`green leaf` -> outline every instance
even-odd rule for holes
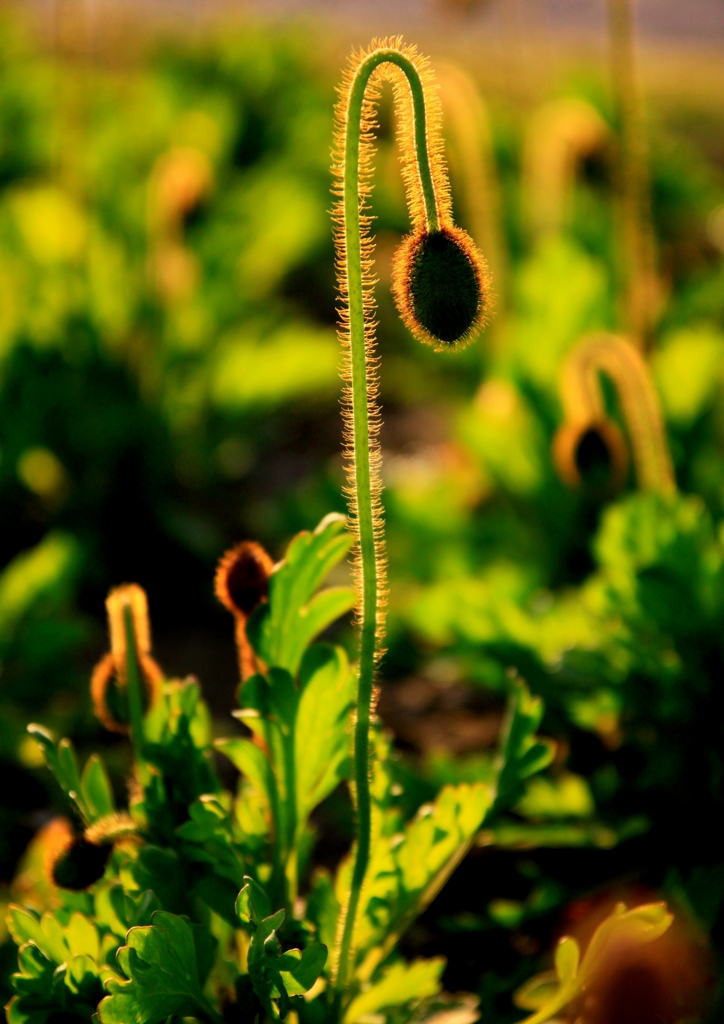
[[[31,723],[27,728],[28,733],[33,737],[42,749],[46,764],[63,791],[75,806],[85,824],[91,824],[94,818],[84,796],[75,752],[71,740],[63,739],[57,746],[51,732],[39,724]]]
[[[395,963],[384,974],[381,979],[370,987],[351,1002],[343,1017],[343,1024],[356,1024],[361,1018],[392,1006],[398,1006],[414,1000],[421,1000],[437,994],[441,988],[440,977],[447,961],[443,957],[426,960],[417,960],[409,964],[402,962]]]
[[[526,818],[537,820],[550,820],[570,818],[590,818],[595,811],[595,805],[588,784],[582,776],[569,772],[563,772],[554,779],[542,776],[533,777],[527,781],[523,795],[515,806],[516,813]]]
[[[89,1021],[102,994],[98,965],[95,958],[84,953],[72,955],[59,965],[50,958],[33,942],[27,942],[20,946],[18,954],[19,971],[11,978],[16,995],[8,1007],[8,1020],[16,1024],[43,1024],[52,1013],[66,1012]],[[77,945],[94,947],[97,953],[98,939],[94,926],[77,913],[71,921],[70,929]]]
[[[248,739],[239,737],[217,739],[214,746],[222,752],[251,783],[257,791],[264,795],[270,803],[270,792],[274,787],[273,777],[270,764],[262,749]]]
[[[381,831],[373,846],[353,939],[358,955],[366,953],[356,975],[363,981],[370,979],[376,967],[391,951],[400,935],[437,893],[466,853],[491,806],[493,795],[489,786],[477,783],[443,787],[433,804],[422,807],[415,818],[405,826],[403,834],[380,823],[375,827]],[[342,872],[337,883],[338,899],[348,884],[348,877]]]
[[[337,513],[326,516],[313,533],[305,531],[297,535],[290,544],[284,560],[276,566],[269,580],[269,599],[255,610],[247,625],[247,635],[258,656],[268,665],[286,669],[295,677],[305,649],[316,636],[336,619],[354,607],[355,595],[353,588],[342,587],[332,588],[315,596],[317,590],[332,567],[342,559],[351,546],[352,536],[346,531],[346,519]]]
[[[79,954],[72,957],[67,965],[64,977],[65,986],[77,1009],[79,1005],[87,1007],[90,1012],[86,1015],[90,1018],[94,1012],[101,995],[101,989],[97,966],[92,958],[84,954]]]
[[[539,740],[535,734],[542,718],[544,707],[541,698],[532,696],[523,683],[518,683],[515,687],[504,728],[498,767],[495,802],[491,813],[495,814],[515,803],[522,795],[524,781],[549,765],[553,759],[555,748],[550,741]]]
[[[81,778],[81,791],[86,805],[94,821],[115,811],[115,804],[111,785],[103,762],[99,755],[93,753],[86,763]]]
[[[175,913],[182,913],[188,906],[189,894],[188,887],[179,856],[174,850],[150,844],[141,847],[136,859],[129,862],[128,870],[135,883],[135,887],[141,891],[150,890],[155,893],[164,908],[169,908]]]
[[[350,744],[348,732],[349,711],[353,703],[356,680],[350,669],[345,652],[340,647],[318,644],[308,649],[303,657],[299,675],[301,695],[299,701],[295,725],[296,744],[295,748],[298,827],[302,828],[312,810],[331,793],[344,776],[348,761]]]
[[[7,922],[10,933],[18,946],[30,941],[34,943],[47,958],[58,964],[65,962],[70,956],[71,952],[65,938],[62,927],[52,913],[46,912],[39,920],[33,913],[18,906],[10,905]]]
[[[76,912],[71,917],[65,931],[66,942],[73,956],[85,955],[97,963],[99,957],[99,937],[98,930],[94,923],[82,914]]]
[[[314,943],[301,952],[295,949],[283,954],[279,959],[277,965],[286,989],[289,995],[302,995],[312,988],[321,974],[326,963],[328,953],[326,945],[319,943]]]
[[[276,1013],[271,1002],[272,998],[281,998],[280,1016],[285,1017],[288,1003],[286,990],[281,982],[277,985],[276,973],[272,965],[273,960],[281,954],[281,947],[276,932],[284,923],[285,912],[282,908],[274,914],[259,921],[253,934],[248,953],[248,970],[256,995],[269,1014],[275,1019]]]
[[[245,880],[246,884],[239,892],[236,903],[236,913],[243,924],[259,924],[262,920],[271,917],[271,905],[265,892],[255,880],[246,875]]]
[[[230,923],[235,924],[234,901],[245,876],[244,856],[242,849],[236,840],[232,823],[226,810],[214,795],[204,795],[189,807],[190,819],[175,831],[183,843],[183,854],[188,860],[195,861],[202,875],[196,886],[196,894]]]
[[[127,937],[127,944],[119,949],[117,956],[118,965],[126,978],[109,978],[105,984],[110,994],[99,1003],[98,1014],[101,1024],[155,1024],[173,1015],[187,1016],[197,1014],[219,1020],[203,995],[192,926],[186,919],[161,910],[153,914],[151,926],[131,928]]]
[[[256,996],[273,1019],[278,1017],[272,1002],[275,998],[279,1000],[279,1016],[285,1017],[289,1009],[289,997],[303,994],[313,987],[324,967],[327,957],[327,947],[320,943],[314,943],[304,950],[294,949],[283,952],[277,933],[284,923],[286,913],[282,908],[272,915],[270,902],[263,889],[252,878],[246,878],[246,884],[239,894],[236,904],[237,914],[244,928],[251,933],[248,957],[249,976]]]
[[[161,909],[161,905],[155,893],[149,890],[136,894],[127,894],[120,882],[102,887],[95,893],[95,915],[97,923],[108,928],[115,935],[124,939],[129,929],[135,926],[150,924],[152,913]]]
[[[324,944],[333,948],[336,938],[340,904],[335,894],[333,883],[329,871],[324,868],[317,868],[312,881],[312,887],[307,899],[307,917],[316,927],[316,934]]]
[[[51,960],[32,942],[27,942],[20,947],[18,955],[19,972],[12,975],[11,980],[16,994],[6,1008],[8,1024],[44,1024],[50,1014],[60,1008],[58,999],[54,991],[54,983],[56,964]]]
[[[267,676],[256,674],[245,681],[240,697],[243,708],[236,714],[255,733],[256,743],[240,738],[217,741],[216,746],[229,757],[264,799],[271,813],[282,860],[289,858],[302,841],[310,813],[336,786],[346,773],[349,760],[348,716],[353,699],[355,680],[343,649],[320,643],[306,650],[300,667],[298,688],[288,670],[271,667]]]
[[[47,601],[48,597],[57,599],[68,590],[68,586],[76,575],[81,561],[81,548],[77,541],[69,535],[59,531],[52,531],[45,536],[41,542],[29,550],[20,552],[6,565],[0,574],[0,652],[4,659],[6,648],[15,634],[19,624],[40,601]]]
[[[192,680],[167,684],[163,695],[146,718],[148,742],[144,746],[144,756],[160,770],[173,799],[187,805],[205,794],[218,792],[220,787],[212,767],[208,715],[198,684]]]

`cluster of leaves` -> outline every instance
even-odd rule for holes
[[[442,787],[433,800],[409,815],[386,733],[376,726],[372,788],[374,804],[372,854],[354,933],[355,972],[348,990],[337,994],[334,985],[336,937],[349,886],[350,858],[344,857],[335,874],[314,866],[314,831],[309,814],[350,776],[350,721],[355,675],[342,648],[313,640],[354,603],[348,587],[319,588],[351,543],[342,516],[330,515],[311,533],[297,535],[271,577],[268,597],[248,620],[248,635],[263,671],[246,679],[240,689],[238,716],[249,735],[217,740],[214,746],[241,770],[236,794],[223,789],[214,771],[207,713],[196,682],[169,681],[144,718],[127,811],[118,812],[102,759],[92,754],[81,773],[71,741],[56,742],[42,726],[29,727],[84,833],[54,849],[51,824],[39,838],[51,877],[28,879],[26,905],[10,908],[8,927],[20,950],[8,1015],[11,1024],[44,1024],[59,1011],[87,1021],[96,1013],[101,1024],[155,1024],[174,1015],[213,1021],[285,1018],[293,1005],[302,1020],[355,1022],[372,1013],[420,1020],[441,990],[442,958],[405,963],[397,950],[400,937],[441,888],[484,826],[488,828],[519,794],[524,781],[551,762],[551,746],[534,738],[543,708],[519,683],[514,690],[496,771],[488,782]],[[80,850],[106,850],[100,869],[84,878]],[[76,874],[71,883],[58,867],[75,857]]]

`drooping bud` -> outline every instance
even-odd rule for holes
[[[97,844],[88,840],[85,835],[76,835],[68,821],[61,818],[56,827],[46,852],[46,872],[53,884],[61,888],[76,891],[82,891],[89,888],[103,876],[112,848],[110,843]]]
[[[567,423],[561,427],[554,438],[553,449],[554,460],[561,479],[570,487],[583,489],[592,494],[606,494],[618,491],[625,482],[628,470],[628,449],[621,432],[613,420],[603,419],[595,422],[585,423]]]
[[[621,433],[608,417],[600,375],[605,374],[614,385],[630,446],[637,481],[640,488],[666,494],[675,493],[676,485],[660,407],[647,364],[633,345],[624,338],[606,333],[598,333],[583,338],[567,355],[561,374],[561,396],[565,420],[554,441],[554,459],[564,482],[578,487],[599,460],[610,464],[609,482],[614,485],[625,478],[628,450]]]
[[[439,348],[457,347],[469,340],[484,323],[488,301],[487,267],[483,257],[468,234],[458,227],[447,225],[436,231],[419,230],[411,233],[402,241],[395,256],[393,275],[393,292],[400,316],[416,339]]]
[[[144,696],[147,707],[155,702],[161,690],[163,672],[151,656],[151,641],[147,599],[144,590],[136,584],[126,584],[111,590],[106,601],[111,649],[96,665],[91,680],[91,694],[96,715],[109,731],[124,733],[129,731],[129,718],[127,692],[127,665],[129,656],[125,617],[128,610],[132,621],[135,652],[144,686]]]
[[[250,541],[245,541],[238,544],[225,553],[219,561],[215,578],[215,593],[218,600],[233,614],[235,622],[235,634],[242,680],[247,678],[257,670],[255,655],[246,635],[246,623],[253,610],[268,598],[268,583],[274,564],[271,558],[260,544]]]

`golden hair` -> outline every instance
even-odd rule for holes
[[[125,609],[130,609],[139,668],[145,685],[149,704],[154,704],[160,695],[164,676],[160,667],[151,656],[151,637],[147,598],[144,590],[138,584],[124,584],[110,591],[106,603],[111,647],[111,651],[102,657],[93,670],[90,689],[95,714],[108,730],[125,734],[129,732],[128,725],[115,719],[109,707],[107,697],[109,688],[114,681],[123,690],[126,686],[127,641],[125,623]]]

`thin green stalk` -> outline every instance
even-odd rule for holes
[[[356,852],[337,969],[337,993],[342,994],[350,972],[354,926],[370,854],[371,810],[369,783],[369,732],[375,665],[379,647],[378,614],[381,582],[379,564],[381,537],[376,535],[369,400],[374,378],[366,343],[363,282],[363,259],[360,214],[360,154],[364,97],[371,75],[378,66],[386,62],[394,64],[403,71],[410,86],[414,113],[414,138],[420,189],[423,199],[428,231],[439,230],[439,218],[432,172],[427,147],[427,127],[423,86],[418,72],[411,61],[397,50],[384,48],[374,51],[358,65],[350,90],[345,125],[343,183],[343,225],[346,259],[346,281],[348,294],[354,472],[354,486],[358,527],[361,586],[359,676],[354,746],[357,823]]]
[[[627,326],[639,348],[647,350],[656,318],[656,275],[646,132],[639,88],[636,77],[633,15],[631,0],[608,0],[614,93],[620,136],[619,183],[621,207],[621,258],[623,267]]]
[[[297,846],[296,842],[297,824],[296,764],[295,759],[294,732],[289,735],[283,736],[283,763],[285,798],[285,871],[289,905],[293,906],[298,894],[297,859]]]
[[[141,670],[138,655],[132,610],[130,604],[126,604],[123,609],[123,616],[126,644],[126,685],[130,722],[131,735],[135,758],[139,771],[143,771],[145,764],[143,753],[144,742]]]

